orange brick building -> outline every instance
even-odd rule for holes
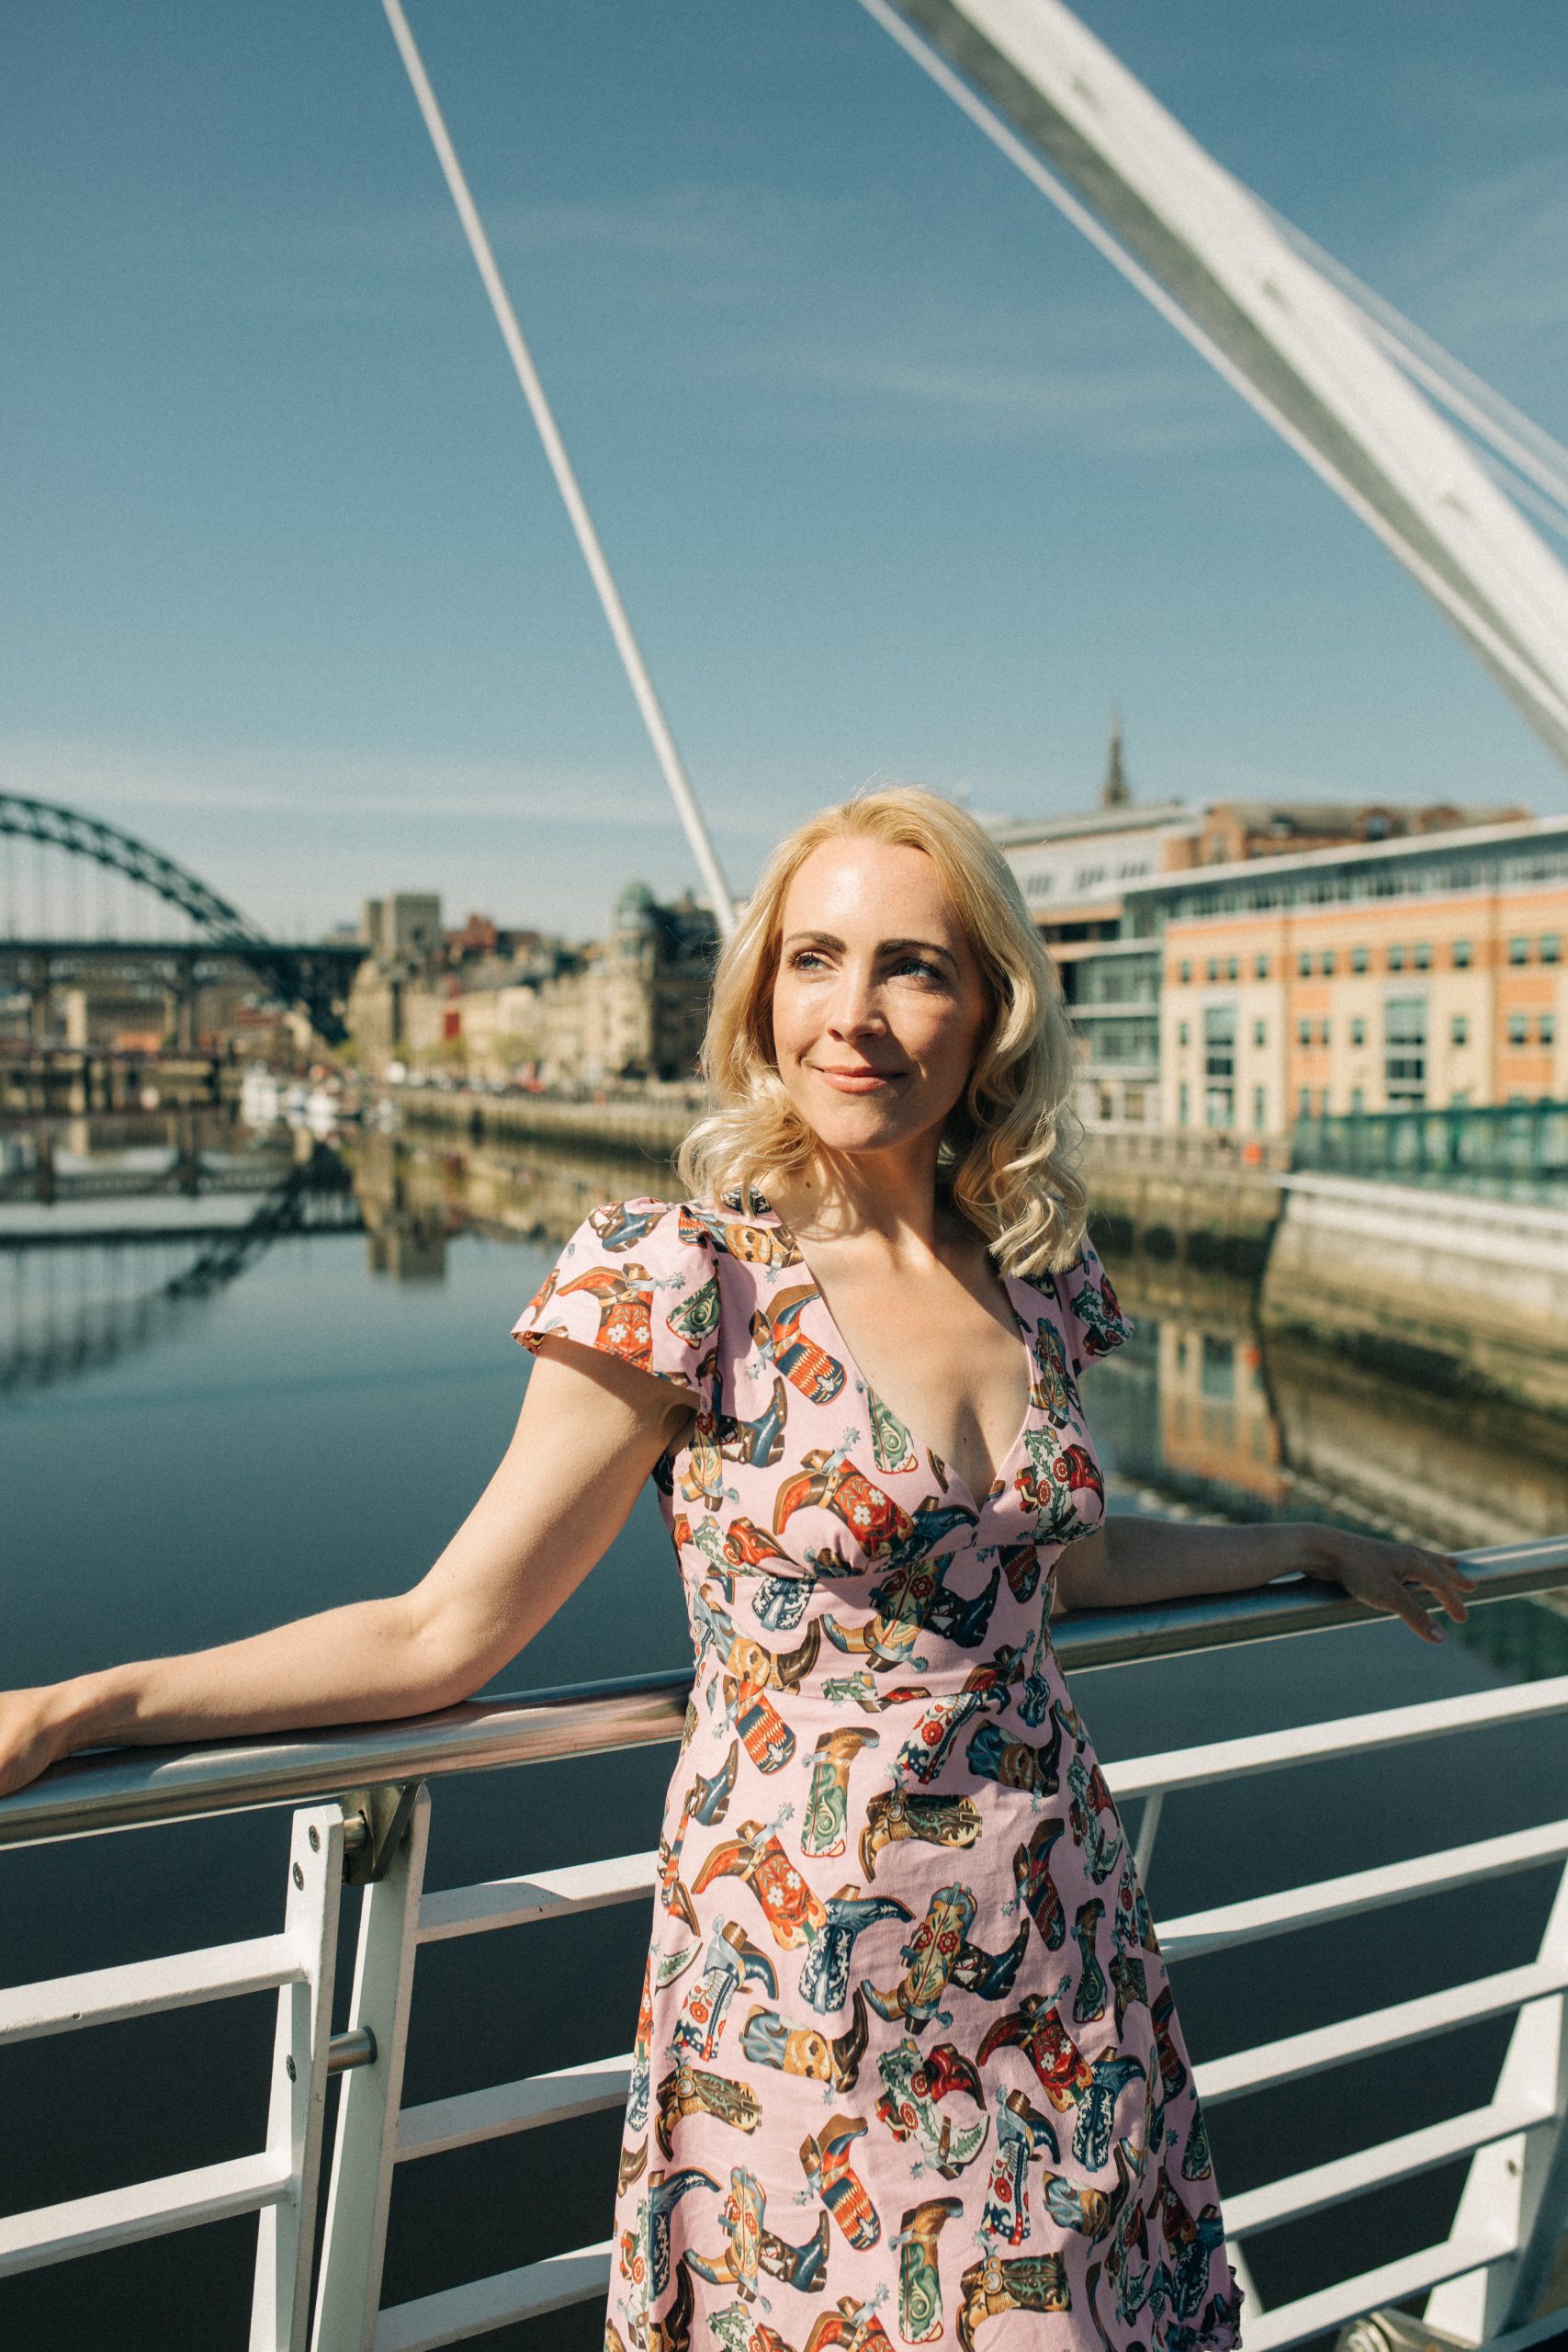
[[[1160,956],[1160,1125],[1278,1136],[1302,1115],[1568,1099],[1568,817],[1473,828],[1214,866],[1133,885],[1126,897],[1133,925]]]

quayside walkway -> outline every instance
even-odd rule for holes
[[[423,1885],[429,1819],[438,1783],[453,1776],[651,1747],[680,1736],[690,1678],[676,1674],[467,1705],[407,1722],[174,1751],[106,1751],[70,1761],[0,1805],[0,1847],[73,1838],[257,1808],[293,1808],[290,1858],[276,1933],[0,1991],[0,2045],[276,1988],[276,2037],[265,2138],[252,2154],[0,2219],[0,2278],[253,2211],[260,2216],[250,2344],[254,2352],[427,2352],[604,2295],[614,2249],[594,2244],[387,2309],[379,2302],[391,2183],[398,2165],[619,2107],[627,2094],[629,2052],[420,2105],[402,2105],[403,2060],[420,1950],[434,1943],[651,1898],[658,1858],[649,1851],[435,1892]],[[1229,2196],[1232,2252],[1249,2290],[1246,2352],[1278,2352],[1432,2290],[1426,2320],[1453,2341],[1524,2352],[1562,2324],[1540,2315],[1568,2218],[1568,1820],[1556,1820],[1157,1922],[1162,1948],[1174,1961],[1233,1949],[1444,1891],[1472,1889],[1491,1919],[1505,1917],[1520,1878],[1551,1871],[1555,1891],[1534,1957],[1434,1993],[1383,1984],[1363,2013],[1199,2063],[1197,2083],[1208,2106],[1330,2072],[1489,2019],[1513,2021],[1492,2095],[1483,2105]],[[1107,1774],[1146,1871],[1168,1796],[1339,1758],[1375,1757],[1508,1725],[1533,1728],[1560,1755],[1568,1675],[1121,1760]],[[1248,2244],[1270,2230],[1459,2161],[1469,2169],[1447,2237],[1269,2310],[1260,2305],[1246,2267]],[[1367,1614],[1336,1590],[1296,1579],[1249,1594],[1063,1619],[1056,1645],[1068,1668],[1111,1666],[1368,1623]],[[1568,1535],[1465,1555],[1481,1604],[1568,1586]],[[348,2025],[331,2031],[340,1904],[344,1884],[364,1888]],[[321,2261],[312,2260],[330,2086],[341,2076]]]

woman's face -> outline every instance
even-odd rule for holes
[[[801,1115],[829,1151],[850,1154],[894,1149],[940,1127],[961,1098],[988,1023],[989,1010],[978,963],[933,861],[921,850],[861,839],[835,839],[820,845],[804,861],[788,888],[782,912],[780,955],[771,1003],[774,1050],[781,1079]]]

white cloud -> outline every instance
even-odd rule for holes
[[[247,746],[128,745],[83,738],[37,736],[0,739],[0,759],[10,789],[109,816],[112,811],[200,808],[212,814],[408,817],[436,822],[450,818],[573,819],[592,810],[595,821],[671,829],[678,822],[656,772],[577,763],[538,766],[496,760],[285,745]]]

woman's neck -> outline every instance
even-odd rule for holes
[[[769,1182],[768,1198],[784,1221],[802,1240],[832,1242],[874,1235],[897,1252],[901,1246],[935,1253],[953,1226],[953,1214],[942,1200],[936,1182],[940,1136],[933,1135],[885,1153],[845,1155],[821,1151],[803,1169]]]

